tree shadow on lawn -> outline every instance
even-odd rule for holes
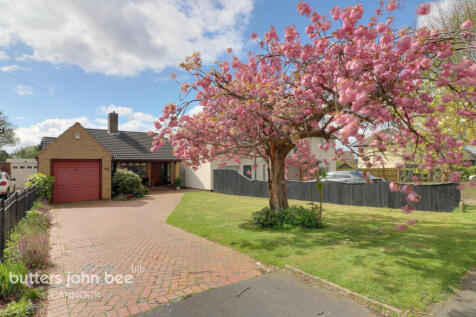
[[[378,215],[346,214],[335,217],[330,217],[323,229],[305,229],[293,228],[263,229],[248,222],[240,225],[241,229],[257,233],[261,232],[265,233],[266,237],[256,237],[250,236],[251,241],[242,239],[239,243],[241,247],[256,250],[275,251],[284,246],[293,248],[295,254],[299,255],[296,251],[306,254],[312,252],[316,248],[331,248],[344,244],[348,248],[359,250],[366,250],[370,253],[365,256],[356,255],[353,259],[353,265],[360,266],[366,266],[366,257],[376,254],[374,250],[383,250],[382,254],[390,256],[393,263],[409,269],[423,279],[437,280],[441,289],[448,292],[452,292],[454,287],[458,285],[467,270],[474,266],[476,255],[476,234],[473,224],[437,221],[433,221],[424,219],[406,231],[397,231],[393,226],[401,221],[401,217],[393,217],[389,215]],[[398,291],[399,286],[388,282],[395,279],[395,272],[389,272],[384,262],[378,268],[373,266],[373,281],[380,284],[389,292],[394,292]]]

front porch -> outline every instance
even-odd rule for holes
[[[113,161],[113,172],[118,168],[128,169],[141,177],[143,184],[150,188],[155,187],[175,187],[175,181],[180,175],[180,161]]]

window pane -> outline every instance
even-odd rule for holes
[[[251,169],[251,165],[244,165],[243,168],[243,175],[251,179],[252,177]]]

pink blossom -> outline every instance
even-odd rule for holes
[[[447,94],[442,97],[442,101],[445,103],[451,102],[454,98],[452,95],[448,94]]]
[[[304,16],[309,17],[311,13],[311,9],[309,5],[305,2],[300,1],[297,5],[298,13]]]
[[[474,138],[469,141],[469,145],[474,146],[476,146],[476,138]]]
[[[417,202],[421,199],[420,195],[419,195],[415,192],[411,192],[407,197],[407,201],[410,202],[416,203]]]
[[[423,3],[425,4],[420,4],[417,8],[416,13],[421,16],[428,15],[430,13],[431,9],[431,4],[429,3]]]
[[[410,214],[415,210],[411,205],[407,204],[402,207],[402,212],[406,214]]]
[[[459,184],[460,182],[461,177],[461,173],[457,172],[450,174],[450,181],[453,183]]]
[[[403,224],[397,224],[396,226],[395,224],[395,229],[401,231],[407,230],[408,228],[408,226]]]
[[[408,226],[409,224],[409,226],[414,224],[418,222],[418,220],[416,219],[408,219],[406,222]]]
[[[400,190],[401,186],[399,183],[397,183],[391,182],[389,185],[391,191],[394,192],[398,192]]]
[[[395,168],[399,169],[404,167],[405,166],[404,163],[400,162],[396,162],[394,166]]]
[[[412,189],[411,185],[406,184],[402,186],[401,191],[406,194],[409,194],[413,192],[413,187]]]
[[[387,5],[386,9],[390,12],[395,10],[396,9],[398,5],[398,1],[394,0],[390,0]]]
[[[231,47],[227,48],[227,53],[232,53],[233,51]]]
[[[253,32],[250,37],[251,37],[252,40],[254,40],[258,38],[258,33],[257,32]]]
[[[154,132],[149,130],[148,132],[147,130],[147,135],[152,136],[154,135]]]
[[[461,28],[462,29],[468,29],[473,27],[473,22],[470,20],[466,20],[466,21],[462,23]]]

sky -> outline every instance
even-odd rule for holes
[[[250,38],[250,33],[257,32],[261,37],[273,24],[281,34],[286,25],[296,25],[303,35],[308,20],[297,13],[295,0],[107,0],[100,1],[92,0],[77,1],[70,0],[0,0],[0,109],[16,127],[16,132],[21,141],[17,146],[5,148],[10,152],[21,146],[38,144],[43,136],[57,136],[77,121],[87,128],[105,128],[107,123],[107,113],[114,110],[119,113],[120,130],[145,131],[153,129],[153,120],[159,116],[164,105],[179,100],[179,83],[191,79],[177,66],[186,56],[200,50],[205,63],[210,64],[217,60],[229,58],[226,49],[231,46],[235,55],[244,58],[249,51],[259,52],[259,47]],[[378,8],[378,0],[347,0],[335,1],[309,0],[309,4],[321,14],[327,13],[335,6],[344,7],[362,2],[365,12],[363,22]],[[426,1],[414,0],[401,0],[399,9],[393,12],[395,26],[417,25],[416,6]],[[176,80],[169,78],[171,73],[177,74]]]

